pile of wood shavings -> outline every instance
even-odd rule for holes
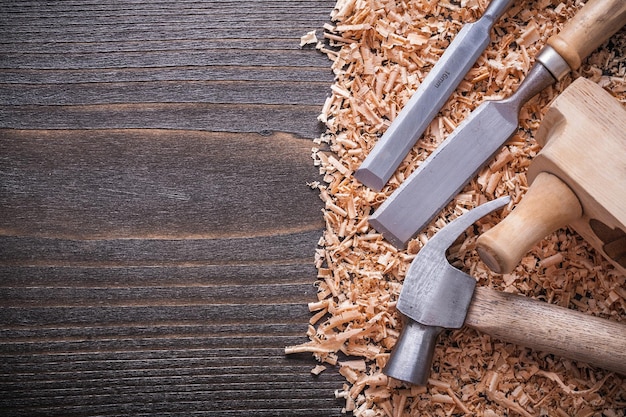
[[[335,396],[345,399],[345,411],[361,417],[417,415],[422,416],[625,416],[626,404],[626,378],[597,368],[503,342],[467,328],[442,333],[436,350],[430,381],[426,387],[411,386],[387,377],[381,372],[401,330],[401,320],[395,306],[410,261],[430,237],[456,217],[485,201],[508,194],[513,202],[501,213],[489,216],[449,251],[457,266],[477,278],[478,284],[535,298],[616,321],[626,321],[626,280],[579,236],[565,227],[539,242],[510,275],[492,274],[474,252],[476,236],[502,219],[518,203],[527,189],[526,169],[540,149],[532,137],[549,103],[579,75],[595,80],[620,101],[626,102],[626,34],[623,30],[586,60],[582,68],[528,102],[520,113],[520,129],[492,161],[405,250],[397,250],[368,225],[368,217],[471,111],[484,100],[509,96],[523,80],[543,45],[583,5],[578,1],[537,0],[517,3],[498,21],[492,35],[492,42],[380,194],[360,184],[352,175],[464,24],[479,18],[486,8],[487,0],[436,1],[338,0],[331,17],[334,24],[325,26],[325,39],[316,48],[329,56],[336,78],[319,119],[327,125],[327,131],[318,141],[312,155],[324,179],[314,185],[325,204],[326,227],[316,254],[318,301],[310,303],[309,343],[285,348],[287,353],[310,352],[322,363],[311,371],[317,374],[329,365],[336,366],[347,381]]]

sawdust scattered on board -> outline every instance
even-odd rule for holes
[[[312,313],[308,335],[310,342],[285,348],[287,353],[310,352],[322,363],[311,371],[317,375],[329,366],[336,366],[347,381],[334,395],[345,400],[345,411],[363,417],[416,415],[423,416],[625,416],[626,404],[626,378],[591,366],[503,342],[467,328],[441,334],[427,387],[412,386],[387,378],[382,371],[402,327],[395,306],[408,265],[425,242],[442,227],[467,210],[494,198],[508,194],[513,200],[505,210],[479,223],[478,235],[508,214],[527,190],[526,169],[540,149],[532,137],[550,101],[580,75],[597,82],[626,104],[626,33],[624,29],[586,60],[582,68],[528,102],[520,113],[520,129],[492,161],[405,250],[397,250],[368,225],[368,217],[471,111],[486,99],[499,99],[513,93],[532,65],[539,50],[583,4],[579,1],[539,0],[515,3],[495,26],[489,46],[383,190],[377,193],[360,184],[352,175],[463,25],[480,17],[486,8],[487,0],[436,1],[432,0],[338,0],[317,49],[329,56],[336,79],[319,117],[328,129],[317,141],[312,156],[324,180],[313,184],[325,204],[326,227],[316,254],[318,300],[308,304]],[[527,254],[512,274],[502,275],[491,273],[475,254],[476,235],[469,231],[464,241],[452,249],[457,266],[476,277],[479,285],[521,294],[616,321],[626,321],[626,279],[575,233],[565,227],[542,240]],[[303,45],[314,41],[314,34],[308,33]]]

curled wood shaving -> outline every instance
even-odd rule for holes
[[[302,47],[308,44],[317,44],[318,41],[315,30],[314,30],[307,33],[300,38],[300,47]]]
[[[606,375],[603,379],[595,383],[593,387],[585,390],[575,390],[568,386],[564,384],[559,375],[554,372],[537,371],[537,375],[546,377],[557,383],[562,390],[566,393],[570,395],[584,395],[597,392],[611,375],[611,374]]]
[[[431,378],[425,387],[410,386],[386,377],[382,372],[403,325],[395,306],[406,272],[416,253],[442,227],[471,208],[505,194],[513,199],[503,213],[487,217],[449,250],[455,265],[476,277],[479,283],[507,292],[518,293],[620,322],[626,319],[626,278],[620,275],[579,236],[566,227],[538,242],[510,275],[495,275],[482,264],[474,251],[476,236],[496,224],[521,200],[528,187],[526,170],[540,149],[533,136],[549,103],[578,76],[589,77],[626,104],[626,34],[624,30],[592,54],[580,69],[538,95],[521,109],[519,130],[467,187],[401,252],[368,225],[368,217],[483,100],[510,96],[522,81],[544,44],[583,4],[575,0],[536,0],[515,3],[493,28],[492,41],[383,190],[377,193],[359,184],[352,175],[465,23],[481,17],[488,0],[432,1],[338,0],[317,49],[329,57],[335,78],[318,119],[326,125],[326,132],[314,141],[313,158],[323,180],[312,184],[325,204],[324,217],[326,226],[314,258],[318,271],[317,300],[310,303],[311,318],[307,344],[285,348],[287,353],[310,352],[325,365],[337,367],[347,383],[334,394],[345,401],[344,410],[360,417],[417,415],[424,416],[470,415],[475,416],[626,416],[626,380],[621,376],[565,359],[508,344],[466,328],[445,333],[440,339],[433,362]]]
[[[322,365],[316,365],[311,371],[311,373],[315,375],[319,375],[322,372],[327,369],[326,366]]]

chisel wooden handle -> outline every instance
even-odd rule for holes
[[[563,57],[573,71],[580,67],[582,60],[626,24],[626,0],[589,0],[587,4],[580,10],[572,20],[568,21],[560,33],[551,37],[547,43]]]
[[[626,325],[547,303],[523,296],[506,293],[483,287],[477,287],[465,321],[466,325],[493,336],[498,339],[544,352],[551,353],[567,358],[583,362],[626,375]]]

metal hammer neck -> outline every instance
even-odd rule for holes
[[[435,347],[437,343],[437,339],[443,328],[439,327],[423,325],[407,317],[402,332],[392,352],[388,362],[383,372],[387,375],[399,380],[418,385],[426,385],[430,373]]]

